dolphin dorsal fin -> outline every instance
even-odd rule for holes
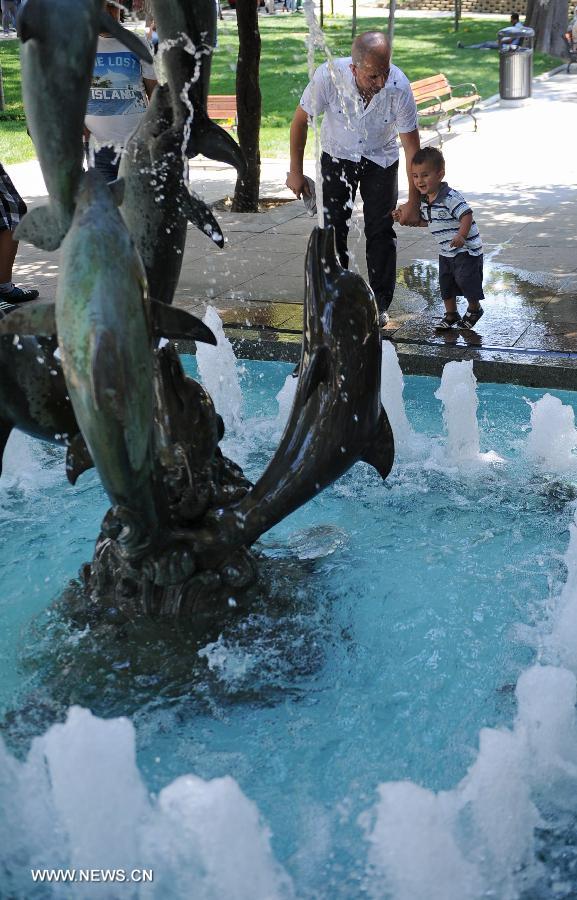
[[[386,479],[392,468],[394,460],[394,442],[393,433],[386,412],[382,406],[374,438],[363,453],[362,460],[373,466],[384,480]]]
[[[302,388],[304,392],[304,402],[308,401],[320,383],[328,380],[329,376],[332,356],[328,346],[322,345],[316,349],[313,353],[309,363],[302,377]]]
[[[179,193],[179,203],[182,214],[194,225],[206,234],[213,240],[215,244],[221,248],[224,246],[224,238],[220,227],[211,210],[198,195],[188,190],[185,184],[182,184]]]
[[[152,65],[153,61],[151,54],[146,46],[136,35],[124,28],[111,16],[103,10],[99,13],[99,31],[108,33],[115,38],[142,60]]]
[[[29,210],[20,221],[15,230],[14,235],[17,240],[23,240],[40,249],[51,251],[58,249],[68,230],[71,220],[71,215],[60,216],[56,210],[55,204],[51,201],[46,205]]]
[[[212,330],[195,316],[183,310],[155,300],[151,300],[152,329],[155,337],[178,338],[198,341],[216,346],[217,342]]]
[[[18,307],[7,313],[0,321],[0,334],[38,335],[50,337],[56,335],[55,305],[54,301],[31,301],[24,307]]]
[[[211,120],[205,119],[197,129],[193,128],[187,149],[187,156],[201,154],[210,159],[227,163],[235,168],[240,177],[244,176],[247,170],[247,164],[243,152],[228,132]]]
[[[69,482],[74,485],[81,474],[94,466],[94,464],[83,437],[79,431],[72,439],[67,449],[66,460],[66,474]]]

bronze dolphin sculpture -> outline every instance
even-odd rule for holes
[[[380,399],[381,343],[376,304],[371,290],[360,276],[341,267],[335,253],[334,228],[315,228],[310,237],[306,259],[303,345],[297,389],[291,413],[278,448],[263,474],[241,501],[227,508],[210,511],[205,520],[206,526],[197,533],[199,555],[210,561],[219,560],[237,546],[252,544],[258,537],[332,483],[358,461],[369,462],[384,479],[388,476],[394,461],[393,433]]]
[[[174,119],[173,126],[178,133],[192,119],[192,125],[185,152],[189,158],[202,153],[207,158],[231,164],[242,176],[247,168],[242,151],[230,135],[208,117],[207,104],[212,51],[216,41],[216,6],[213,0],[153,0],[153,9],[159,37],[163,63],[165,65]]]
[[[69,481],[74,484],[80,474],[93,465],[79,429],[70,400],[60,361],[54,354],[57,348],[56,338],[20,336],[15,340],[11,335],[2,335],[0,339],[0,475],[5,446],[13,429],[19,430],[35,438],[67,447],[66,470]]]
[[[124,197],[121,207],[121,213],[134,240],[145,267],[150,296],[164,303],[171,304],[179,280],[186,240],[187,221],[191,221],[220,247],[224,246],[224,239],[219,225],[210,210],[199,197],[190,190],[184,179],[182,151],[183,132],[171,131],[172,111],[168,86],[164,85],[155,89],[149,106],[136,133],[127,144],[120,166],[120,176],[124,181]],[[157,142],[168,130],[173,147],[169,153],[166,146],[156,149]]]
[[[144,43],[103,11],[102,0],[28,0],[18,16],[18,32],[22,43],[21,58],[23,95],[28,127],[37,153],[50,198],[48,205],[33,209],[23,218],[17,229],[16,236],[46,250],[54,250],[59,246],[71,222],[76,192],[82,172],[83,154],[82,136],[99,31],[105,29],[140,57],[152,61]]]

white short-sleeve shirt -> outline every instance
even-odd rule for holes
[[[311,82],[307,85],[299,103],[309,116],[323,114],[321,133],[321,146],[324,151],[335,157],[357,162],[363,157],[387,168],[399,158],[397,134],[417,130],[417,110],[408,79],[398,67],[391,65],[390,74],[384,87],[374,96],[366,107],[360,95],[351,69],[352,57],[346,57],[322,64],[316,71]]]

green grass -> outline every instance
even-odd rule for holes
[[[35,157],[35,152],[32,142],[27,133],[21,94],[19,47],[19,42],[14,40],[0,42],[0,64],[2,71],[2,75],[5,105],[4,113],[0,113],[0,161],[6,164],[19,162]],[[19,120],[12,117],[20,117]]]
[[[412,81],[443,71],[452,83],[473,81],[484,98],[498,92],[498,54],[494,51],[467,51],[457,49],[457,40],[472,43],[494,39],[498,29],[509,24],[506,16],[503,21],[471,19],[462,20],[458,34],[454,32],[451,19],[399,19],[396,24],[394,61]],[[308,79],[305,42],[307,34],[303,15],[286,16],[278,15],[273,18],[259,18],[262,39],[261,80],[263,111],[261,135],[261,153],[263,157],[288,156],[288,132],[293,113]],[[238,41],[235,21],[219,22],[219,44],[214,57],[210,93],[234,93]],[[0,64],[3,70],[6,111],[12,114],[22,114],[18,46],[17,41],[5,41],[0,44]],[[3,120],[0,113],[0,161],[11,163],[34,157],[34,148],[27,134],[24,122]],[[351,40],[351,22],[345,17],[325,18],[325,33],[329,49],[336,55],[349,55]],[[537,76],[559,64],[559,59],[537,52],[534,61],[534,72]],[[384,29],[386,19],[366,17],[359,20],[359,30]],[[317,63],[324,61],[317,52]]]

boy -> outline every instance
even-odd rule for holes
[[[463,196],[444,181],[445,163],[443,155],[437,148],[427,147],[417,151],[413,157],[411,171],[413,183],[421,195],[421,227],[427,226],[439,244],[439,278],[441,295],[445,306],[445,315],[435,330],[449,330],[455,328],[473,329],[484,312],[480,302],[485,297],[482,288],[483,266],[483,253],[480,235],[471,210]],[[457,310],[457,296],[464,296],[468,302],[468,308],[462,319]],[[398,220],[395,210],[394,218]]]

